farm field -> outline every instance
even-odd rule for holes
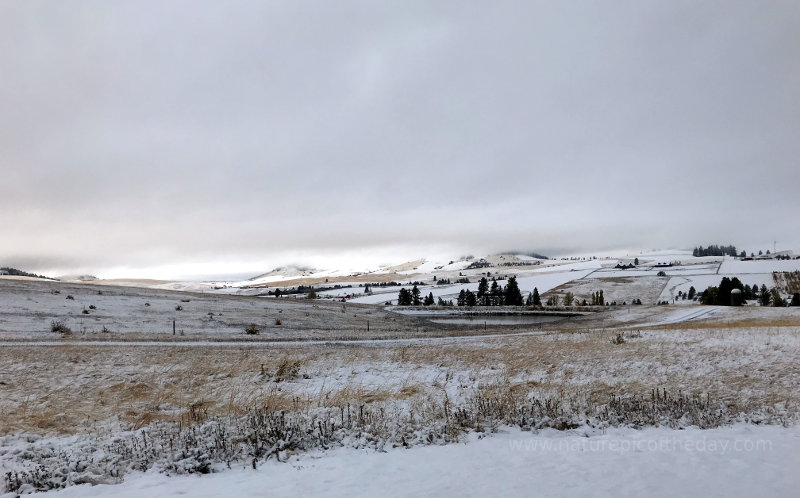
[[[508,445],[566,439],[620,442],[677,436],[685,441],[712,436],[723,441],[771,440],[773,453],[737,455],[754,468],[784,459],[798,441],[796,426],[800,405],[800,312],[798,308],[683,306],[618,306],[541,323],[499,322],[483,327],[433,321],[464,312],[443,307],[426,310],[304,299],[255,297],[11,279],[1,279],[0,290],[0,465],[7,470],[6,492],[42,491],[97,494],[142,492],[142,485],[170,495],[179,488],[213,494],[203,483],[258,490],[264,479],[276,479],[289,489],[313,489],[323,482],[303,477],[312,467],[334,472],[347,462],[368,466],[381,459],[424,476],[410,461],[429,452],[471,460],[478,454],[491,455],[501,474],[520,456]],[[658,291],[666,278],[648,276],[568,281],[576,295],[604,284],[609,296]],[[693,455],[699,467],[728,476],[723,456]],[[629,453],[598,451],[611,465],[628,463]],[[63,318],[73,333],[51,333],[50,322]],[[573,452],[561,451],[554,465],[575,465]],[[797,483],[782,475],[771,483],[777,492]],[[647,458],[670,463],[676,453],[656,451]],[[342,494],[352,491],[357,473],[340,482]],[[430,476],[420,481],[420,491],[438,489]],[[255,336],[244,331],[252,321],[263,327]],[[544,457],[541,450],[524,454],[533,462]],[[278,479],[276,464],[292,470]],[[508,493],[522,495],[524,480]],[[176,336],[171,332],[171,319],[180,322]],[[390,472],[385,479],[401,478]]]

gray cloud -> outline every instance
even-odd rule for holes
[[[0,262],[21,262],[35,270],[163,267],[188,261],[265,263],[298,254],[330,254],[397,246],[398,258],[435,247],[472,251],[524,248],[560,253],[730,243],[757,250],[774,239],[791,249],[800,249],[795,212],[800,212],[796,158],[800,156],[800,9],[796,2],[501,2],[483,6],[452,2],[403,2],[393,6],[366,2],[83,2],[4,2],[0,7],[0,145],[2,154]]]

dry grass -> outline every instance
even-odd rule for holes
[[[657,387],[694,394],[710,393],[719,399],[759,405],[800,402],[800,328],[774,325],[707,327],[702,324],[677,324],[656,329],[643,329],[639,338],[626,329],[624,343],[616,345],[609,341],[620,331],[615,328],[534,336],[501,337],[446,344],[253,347],[249,346],[183,347],[104,346],[100,347],[0,347],[0,433],[23,431],[60,434],[97,431],[108,420],[118,420],[124,427],[141,427],[156,421],[190,421],[196,415],[240,415],[257,405],[296,413],[321,407],[357,406],[378,403],[402,403],[422,409],[433,400],[446,399],[455,406],[477,392],[503,391],[503,396],[547,395],[554,393],[588,396],[608,396],[612,394],[644,394]]]

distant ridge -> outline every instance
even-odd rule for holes
[[[31,273],[17,269],[9,267],[0,267],[0,275],[5,275],[38,278],[51,280],[55,280],[55,279],[48,277]]]
[[[521,255],[528,256],[533,258],[546,260],[550,259],[549,257],[538,253],[533,251],[507,251],[498,253],[498,255]]]
[[[270,271],[248,279],[250,281],[275,276],[291,277],[308,276],[319,271],[313,268],[295,265],[288,265],[275,268]]]

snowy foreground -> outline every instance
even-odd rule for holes
[[[213,475],[168,476],[155,472],[129,474],[120,485],[75,486],[46,494],[65,497],[208,496],[611,496],[796,496],[800,487],[800,427],[737,425],[709,430],[652,428],[641,430],[619,428],[587,437],[581,430],[564,432],[547,430],[537,435],[512,429],[480,438],[473,432],[466,443],[390,450],[384,453],[343,448],[291,457],[287,464],[269,460],[257,470],[237,468]]]

